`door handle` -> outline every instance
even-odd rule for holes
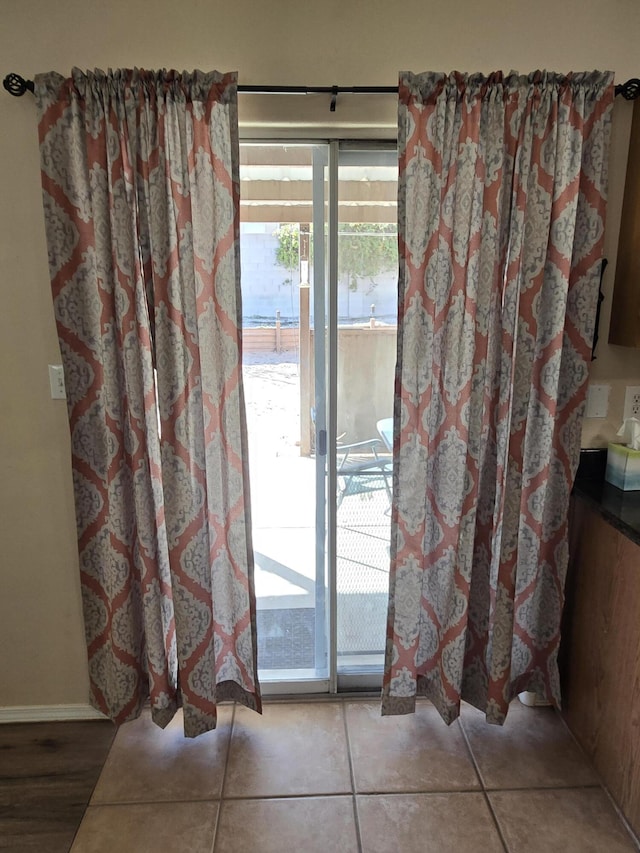
[[[320,429],[318,432],[318,455],[322,456],[326,456],[327,452],[327,433],[325,429]]]

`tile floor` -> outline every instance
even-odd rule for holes
[[[219,729],[192,741],[183,739],[179,717],[163,732],[153,726],[148,716],[122,727],[115,738],[72,848],[72,853],[235,853],[239,851],[363,853],[469,853],[528,853],[560,850],[564,853],[624,853],[637,850],[596,775],[557,715],[549,709],[523,707],[516,700],[504,728],[486,726],[482,713],[465,706],[461,720],[446,728],[431,705],[421,701],[414,716],[381,718],[377,701],[345,701],[269,703],[262,717],[239,707],[222,706]]]

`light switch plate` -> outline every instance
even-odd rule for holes
[[[593,384],[589,386],[587,396],[587,402],[585,418],[606,418],[608,411],[610,385],[599,385]]]
[[[63,365],[48,365],[51,396],[52,399],[66,399],[66,392],[64,378]]]

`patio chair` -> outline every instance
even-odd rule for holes
[[[344,498],[348,496],[366,494],[384,489],[391,506],[392,494],[391,486],[392,468],[392,457],[386,450],[384,442],[379,438],[375,438],[347,445],[338,445],[337,450],[337,479],[338,483],[337,508],[339,508]]]
[[[389,453],[393,453],[393,436],[394,422],[392,417],[379,420],[376,425],[380,436]]]

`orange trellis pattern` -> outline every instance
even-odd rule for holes
[[[613,80],[611,73],[558,75],[539,71],[530,75],[402,74],[400,79],[399,146],[400,313],[395,418],[396,435],[390,593],[383,713],[412,712],[418,693],[430,697],[447,723],[458,717],[461,698],[485,711],[488,722],[503,723],[512,697],[529,689],[559,705],[557,658],[566,566],[568,504],[578,460],[603,244]]]
[[[216,702],[231,698],[259,710],[246,434],[241,373],[241,313],[239,279],[239,193],[236,74],[123,71],[84,73],[76,69],[68,80],[53,72],[36,78],[44,208],[53,298],[67,391],[82,588],[92,704],[118,723],[137,717],[148,698],[154,720],[163,727],[182,705],[187,737],[216,727]]]

